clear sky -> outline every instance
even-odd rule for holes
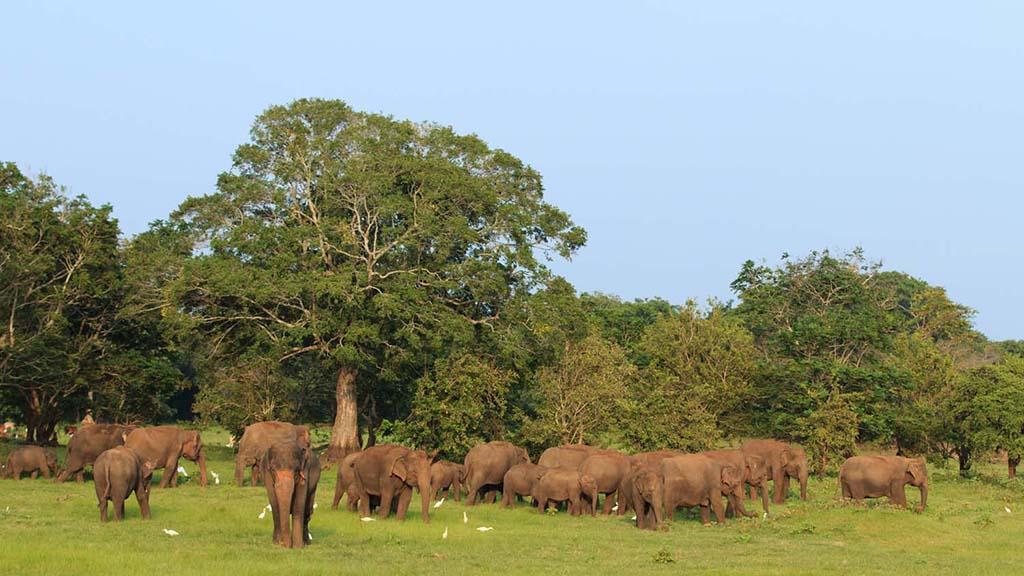
[[[679,304],[689,297],[732,299],[728,286],[746,258],[776,263],[783,251],[797,256],[822,247],[842,251],[861,245],[871,258],[946,288],[953,299],[977,309],[976,326],[993,339],[1024,338],[1024,245],[1020,222],[1024,209],[1024,3],[1018,2],[751,2],[421,2],[102,2],[12,2],[5,5],[0,50],[0,157],[34,173],[42,171],[97,203],[110,203],[128,235],[167,215],[187,196],[209,193],[258,112],[300,97],[340,98],[357,109],[451,125],[521,157],[544,174],[548,198],[588,230],[590,242],[572,262],[553,265],[582,291],[602,291],[628,299],[659,296]]]

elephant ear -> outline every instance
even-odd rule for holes
[[[912,484],[916,486],[920,485],[927,481],[927,475],[924,460],[922,459],[914,459],[909,461],[907,471],[913,479]]]
[[[391,475],[395,476],[405,482],[409,476],[409,470],[405,456],[400,457],[395,459],[390,470]]]
[[[780,454],[780,462],[784,468],[787,466],[794,460],[794,456],[789,449],[784,449]]]
[[[731,465],[727,465],[722,468],[721,475],[721,480],[723,484],[730,488],[733,488],[742,482],[742,472],[737,468]]]

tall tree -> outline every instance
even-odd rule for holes
[[[549,274],[538,255],[553,254],[568,258],[586,239],[565,213],[544,202],[540,174],[510,154],[489,147],[477,137],[458,135],[449,128],[353,111],[344,102],[312,99],[269,108],[254,121],[250,142],[236,149],[233,169],[219,177],[217,193],[187,200],[173,216],[190,227],[199,252],[187,264],[173,296],[211,342],[232,340],[231,347],[264,349],[281,363],[311,353],[334,368],[336,413],[330,451],[334,459],[358,447],[358,392],[414,380],[438,349],[471,339],[476,329],[501,322],[507,306],[548,280]]]

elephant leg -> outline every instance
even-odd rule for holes
[[[458,503],[461,499],[461,486],[459,478],[458,479],[457,475],[452,484],[452,489],[454,492],[454,500]]]
[[[43,466],[42,468],[42,472],[44,479],[49,479],[51,478],[51,474],[50,470],[48,466]]]
[[[506,488],[502,494],[501,507],[509,509],[514,509],[514,502],[513,491],[507,488]]]
[[[784,473],[780,470],[777,471],[773,469],[772,479],[773,485],[773,500],[775,504],[783,504],[785,501],[786,494],[783,490],[784,478]]]
[[[30,479],[34,480],[38,478],[39,472],[38,470],[33,470],[30,474]]]
[[[905,490],[905,485],[900,481],[895,481],[890,485],[889,492],[889,496],[890,504],[903,507],[907,507],[907,504]]]
[[[345,486],[343,486],[343,482],[339,476],[336,482],[335,490],[332,502],[332,510],[337,510],[345,490]]]
[[[394,497],[394,491],[390,486],[386,486],[381,489],[381,498],[380,507],[378,515],[381,519],[387,518],[391,511],[391,508]]]
[[[706,504],[700,504],[700,515],[702,524],[706,525],[710,525],[710,507]]]
[[[788,474],[783,476],[783,499],[788,498],[790,483],[790,477]]]
[[[99,504],[99,510],[101,522],[105,523],[108,522],[108,498],[102,498]]]
[[[537,494],[535,498],[537,506],[538,513],[544,514],[546,512],[547,500],[545,495],[541,494]]]
[[[842,492],[843,499],[848,499],[852,498],[852,496],[848,482],[841,481],[840,483]]]
[[[244,486],[244,473],[245,465],[240,455],[236,456],[235,471],[234,475],[235,485],[240,487]]]
[[[602,514],[606,515],[610,515],[612,510],[611,510],[615,501],[616,491],[605,494],[604,500],[602,508]],[[594,506],[598,505],[595,501]]]
[[[726,520],[724,512],[724,507],[722,501],[722,495],[718,494],[717,496],[713,495],[711,499],[711,507],[715,514],[718,524],[722,525],[726,524]]]
[[[114,511],[114,519],[117,521],[123,521],[124,517],[125,509],[125,497],[119,493],[123,491],[119,491],[118,495],[114,499],[113,503]]]
[[[401,491],[399,496],[396,516],[398,520],[404,520],[411,501],[412,493],[412,488],[408,487],[404,487]]]
[[[467,484],[467,500],[466,502],[469,507],[475,505],[476,501],[480,487],[475,480],[469,480]]]
[[[487,491],[485,499],[487,504],[494,504],[496,501],[498,490],[492,488]]]
[[[357,511],[361,499],[355,487],[352,483],[347,490],[347,500],[346,509],[351,512]]]
[[[358,506],[360,517],[369,517],[371,512],[370,510],[371,502],[369,493],[365,489],[359,488],[359,495]]]
[[[76,482],[79,483],[83,483],[84,481],[84,470],[79,470],[77,473],[76,478]]]

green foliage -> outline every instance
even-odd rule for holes
[[[736,320],[725,314],[721,307],[714,305],[704,312],[692,300],[677,311],[662,316],[647,328],[636,349],[648,361],[631,390],[625,410],[626,417],[622,428],[627,442],[638,449],[678,448],[690,450],[707,449],[739,420],[751,391],[751,380],[754,374],[756,350],[750,335]]]
[[[837,394],[833,394],[806,417],[798,421],[798,433],[811,461],[813,471],[822,479],[827,472],[835,471],[844,458],[853,455],[858,431],[858,416],[850,407],[848,401]]]
[[[27,422],[30,438],[37,442],[53,442],[58,421],[87,407],[89,393],[95,393],[96,416],[123,420],[150,419],[168,415],[166,401],[177,385],[180,376],[166,355],[162,338],[148,319],[120,313],[127,291],[118,242],[118,228],[109,206],[93,207],[84,197],[70,198],[46,175],[31,181],[12,164],[1,164],[0,169],[0,214],[4,215],[4,226],[0,228],[0,309],[8,320],[0,345],[0,388],[5,388],[5,397],[16,404]]]
[[[1009,356],[999,363],[967,370],[957,382],[948,408],[955,418],[955,432],[960,438],[959,448],[975,453],[987,450],[1004,450],[1012,457],[1020,458],[1024,453],[1024,411],[1020,410],[1024,403],[1024,359],[1014,356]]]
[[[504,437],[506,397],[513,374],[501,369],[473,354],[464,353],[437,360],[432,371],[418,380],[411,411],[399,434],[411,445],[426,449],[438,449],[441,457],[460,462],[471,447],[489,440]]]

